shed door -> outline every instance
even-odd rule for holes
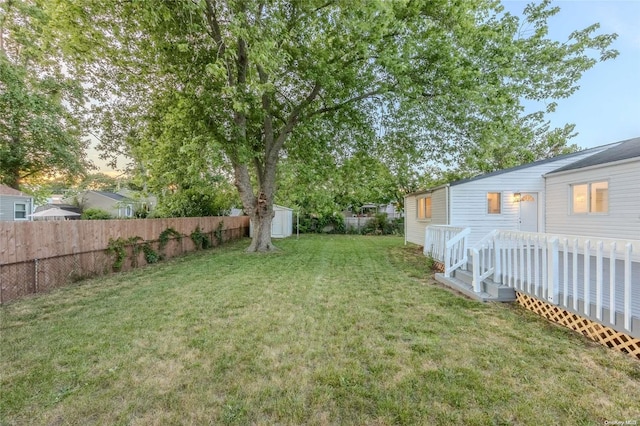
[[[520,230],[527,232],[538,232],[538,193],[522,193],[520,203]]]
[[[272,230],[271,232],[272,236],[276,236],[279,237],[283,236],[283,212],[281,211],[275,211],[275,214],[272,220]]]

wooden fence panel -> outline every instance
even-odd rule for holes
[[[180,250],[190,250],[194,247],[189,237],[196,227],[200,227],[202,233],[213,235],[222,220],[224,229],[248,228],[248,217],[205,217],[201,218],[141,219],[94,221],[58,221],[0,222],[0,265],[58,256],[106,249],[110,239],[138,237],[148,241],[156,241],[162,231],[171,227],[184,236],[180,246]]]
[[[144,219],[134,220],[79,221],[0,222],[0,304],[31,294],[47,291],[80,279],[112,272],[114,259],[106,250],[110,239],[139,237],[151,244],[154,250],[167,259],[196,249],[190,235],[197,227],[209,238],[212,245],[219,245],[215,234],[219,224],[223,223],[222,242],[247,236],[249,228],[249,217],[206,217],[199,218]],[[125,271],[146,263],[143,252],[133,259],[133,247],[129,246],[121,271]],[[159,249],[159,236],[166,228],[172,228],[181,234],[180,238],[172,236],[163,250]]]

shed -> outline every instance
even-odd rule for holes
[[[273,205],[274,213],[271,228],[271,238],[285,238],[291,236],[293,231],[293,209],[277,205]],[[253,236],[253,226],[250,222],[250,236]]]

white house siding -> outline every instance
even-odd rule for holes
[[[547,204],[547,232],[552,233],[575,235],[593,236],[616,239],[629,239],[640,240],[640,159],[585,169],[578,169],[547,175],[546,180]],[[608,213],[580,214],[571,214],[570,209],[571,198],[570,185],[580,183],[594,182],[595,181],[609,181],[609,200]]]
[[[520,204],[514,201],[514,193],[538,193],[538,232],[545,232],[546,227],[544,210],[545,202],[545,180],[543,175],[571,163],[600,151],[592,149],[586,152],[562,157],[551,161],[547,161],[481,178],[474,179],[456,184],[452,184],[450,194],[451,211],[450,220],[450,225],[471,227],[468,245],[472,246],[494,229],[511,230],[520,230]],[[487,214],[487,192],[502,192],[502,209],[500,214]]]
[[[405,203],[406,241],[422,245],[424,244],[424,229],[431,224],[446,224],[470,227],[472,230],[468,244],[473,245],[494,229],[513,230],[520,230],[519,205],[513,201],[513,193],[538,193],[538,232],[545,232],[545,181],[543,175],[597,153],[609,147],[605,146],[591,149],[581,152],[506,170],[485,176],[480,176],[467,181],[453,182],[450,187],[449,213],[447,217],[446,194],[447,187],[438,187],[432,193],[434,197],[432,201],[433,216],[430,221],[418,221],[416,211],[416,199],[430,191],[418,192],[407,196]],[[498,215],[487,215],[487,192],[502,192],[502,212]]]
[[[448,187],[442,187],[430,192],[424,192],[408,195],[405,200],[405,221],[406,225],[405,234],[405,241],[420,245],[424,245],[425,230],[428,225],[440,225],[447,224],[447,209],[446,200]],[[432,215],[431,219],[425,219],[419,220],[417,217],[417,199],[430,195],[432,198]]]
[[[518,230],[519,214],[519,205],[513,201],[513,193],[523,185],[516,183],[523,178],[518,179],[510,174],[505,174],[490,178],[469,182],[451,187],[450,201],[451,205],[451,225],[471,227],[468,243],[471,247],[494,229]],[[501,192],[501,214],[487,214],[487,192]],[[525,189],[521,192],[542,192],[532,183]],[[539,175],[538,179],[543,180]]]

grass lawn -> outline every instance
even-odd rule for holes
[[[309,236],[278,242],[282,252],[269,255],[244,254],[248,239],[128,273],[86,281],[56,292],[2,306],[0,322],[0,425],[42,425],[371,424],[465,424],[602,424],[606,421],[640,420],[640,363],[631,357],[606,349],[515,306],[504,304],[483,304],[462,298],[435,284],[415,247],[405,247],[399,237]]]

